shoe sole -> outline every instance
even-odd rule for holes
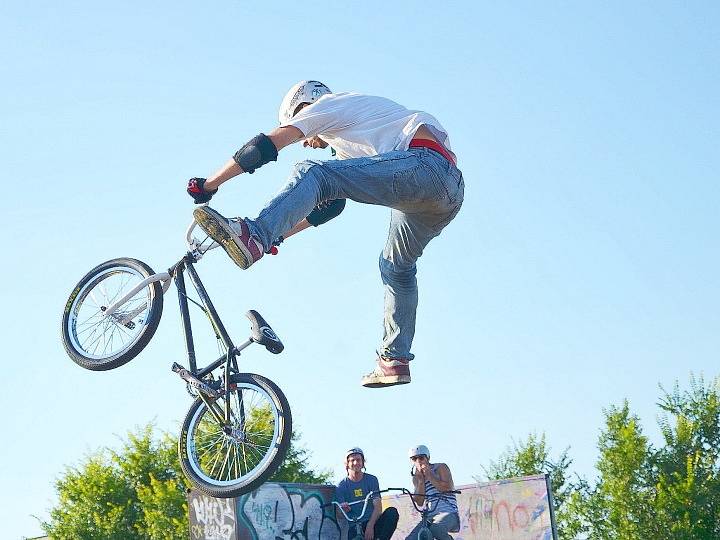
[[[401,376],[392,376],[374,377],[372,382],[361,382],[362,386],[369,388],[379,388],[397,385],[407,384],[411,382],[411,379],[409,375],[403,375]]]
[[[245,248],[237,235],[230,228],[221,215],[209,207],[203,207],[194,209],[193,214],[195,220],[202,229],[216,242],[223,248],[236,265],[243,269],[249,268],[251,257],[249,251]]]

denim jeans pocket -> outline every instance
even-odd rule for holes
[[[451,204],[462,203],[464,196],[464,180],[461,172],[458,169],[454,168],[447,174],[447,182],[446,186],[448,191],[448,196]]]
[[[393,184],[392,189],[398,203],[420,203],[440,200],[443,196],[442,191],[438,188],[436,176],[421,164],[412,168],[396,171],[393,175]]]

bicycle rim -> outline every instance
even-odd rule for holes
[[[220,424],[204,402],[199,405],[192,415],[187,426],[187,446],[185,458],[193,474],[203,483],[222,488],[234,489],[256,482],[276,462],[278,453],[281,449],[285,431],[283,412],[279,409],[275,398],[264,388],[251,381],[239,381],[230,385],[230,425]],[[211,403],[220,411],[225,411],[226,401],[224,397]]]
[[[104,311],[114,302],[119,299],[147,277],[137,270],[127,266],[115,266],[100,272],[86,283],[78,293],[69,310],[68,325],[68,336],[73,347],[89,360],[100,360],[120,356],[129,350],[140,340],[149,322],[149,315],[152,305],[153,294],[152,285],[148,285],[139,291],[109,317],[104,315]]]

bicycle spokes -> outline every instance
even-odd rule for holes
[[[217,417],[216,410],[210,411],[206,405],[200,407],[191,432],[195,443],[193,457],[199,474],[220,483],[233,481],[248,474],[262,465],[274,443],[279,428],[277,412],[269,398],[256,388],[234,384],[228,395],[219,398],[211,403],[211,407],[218,406],[231,412],[221,423]]]

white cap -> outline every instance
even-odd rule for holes
[[[427,446],[423,445],[418,445],[410,448],[408,452],[408,457],[411,458],[421,455],[425,455],[429,461],[430,457],[430,452]]]
[[[346,461],[348,457],[353,454],[359,454],[363,457],[363,461],[365,459],[364,454],[362,449],[358,447],[354,447],[350,449],[346,452],[345,460],[346,458]]]

